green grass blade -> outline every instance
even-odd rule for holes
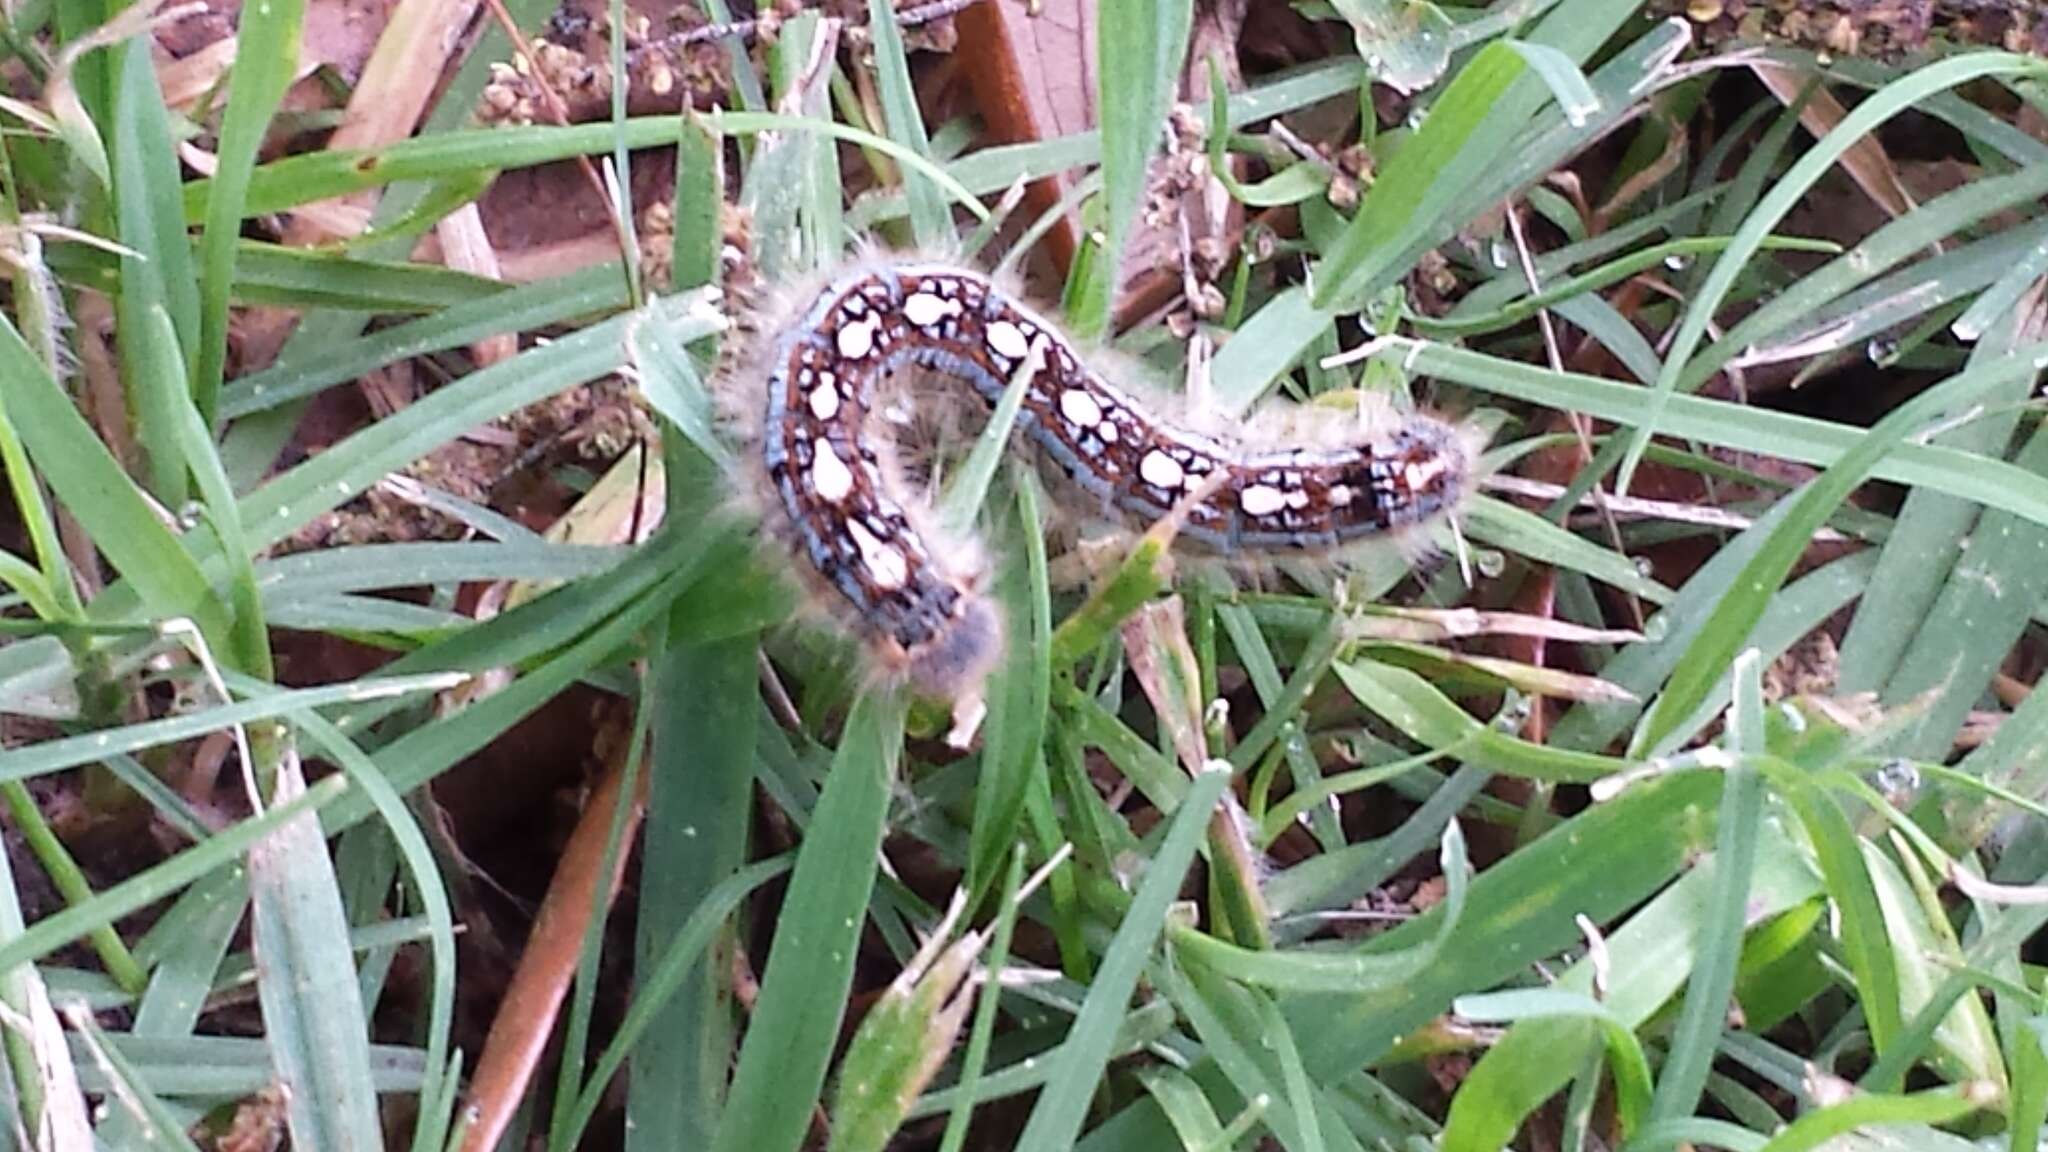
[[[846,1004],[861,928],[865,922],[901,746],[904,704],[892,695],[864,695],[854,706],[800,853],[762,981],[757,1009],[745,1040],[713,1148],[718,1152],[793,1152],[801,1143],[822,1087],[831,1050]]]
[[[114,298],[117,330],[124,350],[143,335],[150,309],[161,306],[173,320],[173,334],[165,347],[182,360],[176,376],[158,376],[127,355],[121,358],[124,385],[138,418],[137,439],[150,451],[151,491],[169,506],[180,506],[185,498],[184,473],[176,455],[158,450],[169,444],[177,415],[190,396],[183,351],[195,346],[199,333],[199,299],[177,190],[179,170],[164,102],[146,42],[132,41],[112,50],[116,103],[112,126],[113,195],[117,220],[116,238],[131,254],[119,257],[120,287]]]
[[[1760,654],[1752,647],[1736,657],[1733,673],[1735,685],[1734,703],[1728,714],[1728,743],[1733,762],[1726,770],[1709,903],[1699,923],[1697,953],[1689,978],[1685,999],[1661,1068],[1650,1110],[1652,1120],[1676,1119],[1693,1114],[1704,1091],[1727,1016],[1746,929],[1751,922],[1750,893],[1757,861],[1766,790],[1750,759],[1764,751],[1764,720]]]
[[[1953,1122],[1992,1103],[1974,1085],[1965,1085],[1931,1090],[1910,1095],[1860,1094],[1800,1117],[1765,1144],[1760,1152],[1805,1152],[1825,1146],[1837,1138],[1869,1125],[1916,1125],[1935,1126]]]
[[[91,900],[36,922],[19,935],[0,943],[0,972],[40,958],[78,939],[100,925],[108,924],[162,899],[216,869],[230,864],[254,843],[303,812],[316,811],[347,793],[346,780],[334,778],[317,783],[303,794],[271,808],[262,815],[231,826],[215,836],[100,892]]]
[[[1018,1142],[1019,1152],[1056,1152],[1073,1146],[1112,1052],[1117,1026],[1123,1019],[1139,979],[1213,811],[1232,775],[1224,769],[1209,769],[1196,776],[1183,802],[1176,810],[1089,987],[1088,995],[1062,1049],[1065,1058],[1042,1092]]]
[[[642,835],[641,892],[635,965],[637,998],[649,997],[663,952],[716,889],[745,865],[751,816],[759,698],[758,637],[745,634],[700,645],[672,641],[654,674],[661,701],[691,701],[691,707],[661,706],[654,717],[647,814]],[[646,1032],[637,1049],[626,1100],[628,1152],[706,1146],[715,1135],[736,1038],[732,1022],[731,951],[736,941],[728,930],[687,974],[662,1008],[648,1019]],[[587,1095],[603,1087],[596,1082],[584,1086]]]
[[[1418,674],[1392,665],[1360,661],[1335,665],[1339,680],[1363,706],[1425,746],[1494,772],[1533,779],[1566,782],[1590,782],[1629,768],[1627,761],[1524,741],[1476,720]]]
[[[172,1152],[198,1152],[198,1147],[186,1132],[185,1127],[162,1100],[142,1080],[133,1064],[124,1057],[88,1011],[74,1007],[66,1012],[94,1062],[102,1064],[113,1089],[109,1094],[117,1110],[95,1135],[96,1141],[117,1146],[107,1126],[117,1121],[133,1125],[124,1131],[141,1146],[168,1149]]]
[[[868,26],[874,49],[876,77],[889,136],[909,151],[928,157],[932,149],[918,105],[895,9],[884,0],[868,0]],[[919,247],[933,251],[956,239],[947,203],[928,178],[914,171],[904,173],[903,183],[909,206],[913,234]]]
[[[1164,126],[1186,51],[1192,20],[1193,0],[1122,0],[1099,8],[1097,15],[1096,109],[1102,149],[1103,193],[1102,207],[1103,255],[1090,266],[1091,282],[1082,292],[1087,305],[1071,318],[1083,338],[1105,336],[1122,274],[1124,253],[1133,232],[1150,173],[1150,162],[1162,147]]]
[[[2005,53],[1985,52],[1955,56],[1905,75],[1862,101],[1787,172],[1750,214],[1697,293],[1691,298],[1654,389],[1647,419],[1635,429],[1615,483],[1618,491],[1626,491],[1645,448],[1706,330],[1761,241],[1850,147],[1895,115],[1937,93],[1984,77],[2015,76],[2044,69],[2040,61]]]
[[[348,922],[317,815],[305,810],[250,847],[248,864],[253,948],[260,959],[257,984],[268,1045],[285,1098],[287,1120],[295,1146],[367,1152],[383,1148],[376,1094],[371,1075],[368,1026],[348,937]],[[288,801],[305,794],[295,755],[287,751],[278,771],[275,801]]]
[[[1911,491],[1883,548],[1870,591],[1863,599],[1841,644],[1838,689],[1849,694],[1883,690],[1898,674],[1908,647],[1935,622],[1931,615],[1940,596],[1963,577],[1954,571],[1969,532],[1979,519],[1979,511],[1972,503],[1926,489]],[[2033,382],[2022,378],[2008,395],[1994,398],[1992,409],[1984,418],[1945,432],[1933,441],[1948,448],[1997,457],[2009,442],[2020,417],[2019,405]],[[2022,336],[2023,313],[2016,309],[1998,331],[1986,336],[1971,353],[1971,365],[1982,365],[2011,352]],[[1958,624],[1953,615],[1944,615],[1938,627],[1945,632]],[[2001,542],[2002,532],[1985,536]],[[2001,519],[1997,526],[2011,530]]]
[[[278,717],[291,710],[441,690],[455,683],[445,673],[420,676],[377,678],[307,689],[297,689],[96,733],[66,737],[0,753],[0,779],[19,780],[91,763],[98,759],[190,739],[215,731]]]
[[[1412,370],[1495,394],[1622,424],[1639,425],[1650,419],[1649,391],[1612,381],[1573,373],[1557,373],[1507,359],[1439,345],[1423,345],[1409,355]],[[1865,430],[1828,421],[1681,394],[1669,396],[1653,430],[1659,434],[1820,466],[1836,464],[1866,435]],[[2048,523],[2048,481],[2005,462],[1937,446],[1910,442],[1899,444],[1875,466],[1873,476],[1898,483],[1924,487],[2010,511],[2036,523]],[[2048,345],[2036,343],[2017,351],[2004,371],[2024,375],[2023,358],[2048,354]]]
[[[1442,1143],[1444,1152],[1492,1152],[1510,1138],[1525,1116],[1565,1085],[1593,1046],[1605,1043],[1600,1030],[1581,1019],[1535,1019],[1517,1025],[1485,1054],[1453,1102]],[[1703,912],[1714,897],[1715,877],[1710,869],[1690,872],[1605,936],[1607,982],[1600,1002],[1603,1011],[1632,1031],[1639,1028],[1681,988],[1712,938]],[[1810,900],[1818,890],[1816,877],[1791,845],[1763,833],[1770,842],[1757,856],[1746,914],[1760,920]],[[1583,958],[1557,981],[1555,987],[1588,998],[1594,993],[1595,964]],[[1725,1012],[1725,998],[1715,1008]]]
[[[371,803],[397,845],[407,875],[427,923],[431,953],[432,973],[426,1024],[427,1042],[423,1077],[412,1142],[414,1152],[437,1148],[444,1134],[431,1123],[456,1092],[459,1082],[448,1077],[449,1051],[456,992],[456,944],[450,898],[439,873],[437,861],[416,818],[373,761],[329,721],[303,708],[291,714],[291,721],[336,764]]]
[[[2017,364],[2002,362],[1966,371],[1921,394],[1890,412],[1831,467],[1794,497],[1792,509],[1732,582],[1732,592],[1718,603],[1649,712],[1631,744],[1642,755],[1660,748],[1708,695],[1821,525],[1898,442],[1942,414],[1965,411],[2016,377],[2030,378],[2034,368],[2024,359]]]
[[[999,876],[1002,863],[1019,840],[1026,795],[1034,774],[1042,771],[1050,689],[1051,606],[1037,487],[1027,479],[1016,487],[1015,517],[1008,535],[1008,554],[997,579],[995,592],[1007,621],[1008,641],[1002,663],[989,683],[989,711],[983,730],[982,770],[977,779],[973,821],[970,831],[967,882],[971,909]]]
[[[37,360],[11,324],[0,322],[0,387],[8,396],[0,417],[9,420],[44,479],[114,566],[133,586],[155,619],[191,619],[217,651],[229,651],[228,612],[183,546],[160,521],[62,389]]]
[[[267,0],[246,11],[238,28],[236,62],[216,154],[218,165],[204,198],[205,218],[201,255],[199,337],[190,374],[195,404],[210,428],[218,416],[218,396],[225,369],[228,311],[239,236],[260,148],[272,118],[297,73],[305,0]]]
[[[763,885],[787,873],[793,861],[783,856],[749,864],[712,887],[686,921],[665,944],[613,1039],[598,1060],[567,1128],[573,1140],[585,1130],[604,1098],[606,1087],[656,1022],[687,976],[699,965],[699,957],[715,944],[714,938],[741,903]]]

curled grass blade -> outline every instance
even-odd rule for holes
[[[1412,947],[1388,952],[1294,950],[1257,951],[1219,940],[1209,934],[1178,925],[1167,930],[1177,956],[1235,981],[1285,992],[1324,992],[1357,994],[1404,981],[1436,961],[1446,941],[1455,933],[1464,909],[1470,874],[1461,829],[1452,821],[1443,833],[1438,860],[1447,883],[1442,918],[1434,934]]]
[[[1478,721],[1416,673],[1392,665],[1357,661],[1334,666],[1340,681],[1363,706],[1430,749],[1501,774],[1559,782],[1590,782],[1629,768],[1629,762],[1525,741]]]
[[[1599,1028],[1576,1019],[1532,1019],[1517,1025],[1486,1053],[1454,1100],[1443,1137],[1444,1152],[1491,1152],[1511,1137],[1526,1115],[1557,1091],[1579,1069],[1592,1045],[1604,1043]],[[1687,873],[1605,937],[1605,983],[1600,1010],[1631,1031],[1639,1028],[1681,988],[1711,939],[1705,909],[1717,886],[1712,868]],[[1757,922],[1810,900],[1818,890],[1817,878],[1792,846],[1766,832],[1743,912],[1745,924]],[[1557,983],[1557,988],[1584,998],[1593,995],[1596,969],[1592,959],[1581,959]],[[1615,1075],[1626,1076],[1634,1058],[1625,1057]]]

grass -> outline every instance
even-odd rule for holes
[[[165,107],[137,8],[65,0],[0,15],[3,50],[28,56],[0,167],[10,286],[0,323],[0,700],[9,846],[0,881],[0,1149],[212,1147],[229,1122],[267,1116],[300,1148],[912,1148],[1661,1149],[2035,1148],[2048,1110],[2037,936],[2048,919],[2043,706],[2030,693],[2048,590],[2048,451],[2031,400],[2044,360],[2039,212],[2048,152],[1999,110],[2038,99],[2048,63],[1995,51],[1893,61],[1773,54],[1854,106],[1814,139],[1791,109],[1756,104],[1717,139],[1708,101],[1763,97],[1733,64],[1690,67],[1686,26],[1640,20],[1637,0],[1559,0],[1516,24],[1460,12],[1407,119],[1312,142],[1368,150],[1370,179],[1351,203],[1329,155],[1305,158],[1273,133],[1275,116],[1357,108],[1373,62],[1346,50],[1226,92],[1188,52],[1192,6],[1153,0],[1105,7],[1096,131],[990,147],[967,125],[924,122],[915,57],[878,0],[869,54],[812,12],[736,55],[731,109],[553,128],[469,122],[504,35],[490,32],[413,138],[371,151],[270,154],[308,13],[293,0],[247,7],[232,82],[192,121]],[[1003,192],[1063,172],[1092,231],[1060,299],[1076,332],[1111,331],[1121,247],[1144,227],[1173,92],[1201,76],[1199,157],[1257,164],[1215,187],[1296,227],[1222,260],[1209,399],[1227,415],[1358,387],[1422,395],[1497,423],[1487,464],[1561,481],[1550,507],[1479,495],[1463,521],[1477,581],[1398,555],[1254,578],[1171,556],[1165,531],[1128,539],[1086,575],[1042,526],[1061,498],[1004,446],[1020,386],[953,472],[939,512],[988,536],[1010,638],[973,748],[950,752],[941,711],[848,673],[845,647],[806,623],[720,486],[731,454],[708,391],[737,301],[716,293],[729,206],[748,210],[757,267],[793,279],[874,237],[932,247],[973,232],[1005,255]],[[464,539],[283,546],[473,430],[623,375],[657,421],[664,521],[630,547],[565,543],[414,476],[420,499],[472,529]],[[429,786],[565,699],[602,699],[628,720],[592,734],[612,774],[556,872],[514,996],[492,983],[470,867]],[[410,260],[414,240],[505,172],[587,155],[629,188],[631,166],[674,165],[667,259],[648,262],[643,203],[621,220],[619,260],[517,286]],[[1983,173],[1841,247],[1797,232],[1842,168],[1909,122]],[[310,400],[401,364],[462,367],[437,389],[275,469]],[[373,237],[315,250],[267,244],[264,221],[363,192],[379,196]],[[163,849],[141,865],[67,840],[58,812],[150,823]],[[280,682],[286,639],[383,650],[377,673]],[[275,363],[228,372],[236,309],[298,310]],[[1728,380],[1788,359],[1822,403],[1743,402]],[[1609,497],[1681,490],[1668,515],[1609,524],[1571,514],[1594,491]],[[1816,697],[1778,691],[1801,636],[1840,635]],[[1116,339],[1163,374],[1185,371],[1188,345],[1152,323]],[[179,782],[201,747],[226,751],[226,788],[196,799]],[[522,582],[497,615],[471,615],[462,587]],[[501,334],[529,337],[514,357],[478,366],[465,351]],[[1526,254],[1497,211],[1511,201],[1544,233]],[[1400,924],[1355,933],[1352,913],[1393,903]],[[180,169],[187,139],[218,160],[207,178]],[[1738,513],[1732,528],[1688,523],[1696,502]],[[1375,601],[1493,613],[1390,616]],[[551,5],[512,5],[531,30]]]

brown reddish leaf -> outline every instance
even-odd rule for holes
[[[618,748],[565,847],[517,968],[489,1032],[471,1084],[471,1104],[476,1113],[463,1147],[468,1152],[483,1152],[496,1147],[527,1091],[547,1044],[564,996],[577,970],[583,939],[591,918],[605,915],[619,889],[630,845],[645,809],[645,775],[640,777],[615,861],[603,881],[601,902],[596,898],[612,819],[621,794],[626,748]]]

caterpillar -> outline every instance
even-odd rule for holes
[[[959,700],[975,694],[1001,653],[1003,622],[984,588],[987,568],[977,541],[948,539],[895,467],[895,445],[877,410],[883,383],[898,371],[922,369],[993,408],[1017,373],[1029,371],[1015,427],[1099,513],[1139,525],[1179,510],[1185,517],[1178,536],[1224,556],[1326,553],[1358,540],[1401,534],[1454,512],[1471,484],[1477,444],[1467,427],[1426,414],[1404,413],[1384,421],[1325,418],[1305,425],[1267,418],[1224,432],[1170,416],[1159,401],[1109,381],[1058,327],[982,274],[941,263],[882,260],[855,265],[796,302],[794,320],[772,335],[766,362],[739,384],[756,417],[750,458],[770,511],[805,574],[841,611],[884,668],[929,696]]]

